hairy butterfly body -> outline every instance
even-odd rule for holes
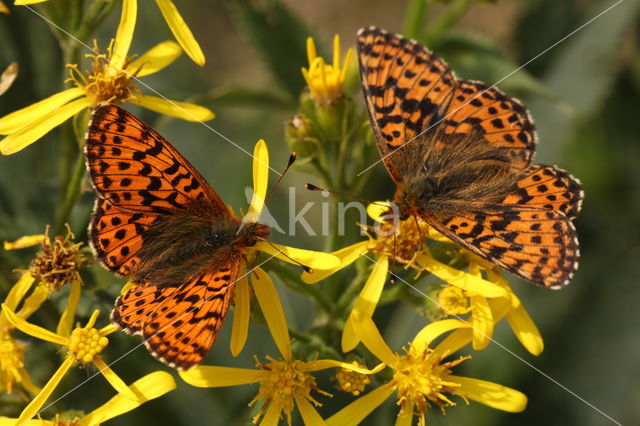
[[[372,27],[359,31],[357,45],[364,96],[382,160],[397,186],[394,198],[400,209],[401,217],[418,216],[453,241],[496,265],[532,282],[554,289],[567,285],[577,268],[580,247],[572,220],[579,213],[583,197],[580,182],[564,171],[552,166],[532,164],[537,138],[532,120],[526,108],[517,100],[482,82],[458,79],[442,59],[414,41]]]
[[[98,195],[93,212],[89,232],[89,240],[98,258],[105,267],[116,274],[130,277],[135,286],[117,299],[111,316],[113,323],[129,334],[141,334],[147,347],[154,357],[174,368],[187,369],[201,362],[212,346],[227,312],[239,274],[245,265],[244,250],[270,235],[270,227],[256,223],[243,223],[227,207],[207,182],[171,144],[153,129],[125,110],[113,105],[100,106],[93,112],[86,139],[85,158],[90,179]]]

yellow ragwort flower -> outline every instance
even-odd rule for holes
[[[281,361],[267,355],[267,363],[257,362],[257,369],[250,369],[214,366],[198,366],[186,371],[180,371],[180,376],[189,384],[200,387],[224,387],[258,383],[259,387],[257,396],[251,401],[250,405],[259,400],[264,401],[261,411],[253,420],[255,424],[262,417],[260,424],[266,426],[276,426],[283,414],[291,425],[291,413],[296,407],[306,425],[324,425],[323,421],[314,407],[321,404],[311,395],[312,391],[325,395],[330,395],[318,389],[316,381],[311,373],[329,368],[340,367],[357,371],[363,374],[370,374],[379,371],[383,366],[370,370],[351,364],[333,360],[314,360],[306,362],[294,358],[292,351],[286,319],[273,282],[263,270],[254,274],[253,288],[271,334],[281,355]]]
[[[73,329],[70,333],[60,332],[56,333],[30,323],[21,318],[7,305],[2,304],[2,314],[12,326],[31,336],[63,346],[67,348],[67,358],[40,391],[23,411],[19,417],[18,422],[21,423],[30,419],[36,415],[51,395],[69,369],[76,363],[84,364],[93,363],[112,386],[120,393],[133,401],[140,402],[141,396],[132,391],[125,383],[102,359],[101,353],[109,342],[107,336],[117,330],[112,324],[99,329],[94,328],[99,313],[98,309],[94,312],[85,326]]]
[[[124,0],[122,15],[115,39],[110,44],[106,54],[99,52],[93,55],[86,55],[94,60],[92,69],[83,73],[79,69],[77,64],[69,64],[70,77],[67,81],[74,83],[76,87],[62,91],[34,104],[0,118],[0,135],[9,135],[0,141],[0,153],[7,155],[15,153],[33,143],[57,126],[89,107],[107,103],[118,104],[128,102],[164,114],[191,121],[205,121],[214,118],[213,112],[204,107],[188,103],[174,101],[155,96],[142,94],[135,83],[135,79],[156,73],[169,65],[182,53],[182,49],[174,41],[166,41],[157,45],[135,60],[127,56],[131,44],[137,13],[137,2],[133,0]]]
[[[335,376],[338,383],[338,386],[343,392],[350,393],[355,396],[360,395],[371,382],[371,380],[368,374],[363,374],[354,370],[345,368],[341,368]],[[365,367],[356,361],[352,361],[351,364],[359,368],[363,368]]]
[[[205,65],[205,58],[200,47],[186,23],[171,0],[155,0],[166,22],[174,36],[182,48],[195,63],[201,66]],[[41,3],[49,0],[16,0],[14,5],[27,5]],[[137,11],[137,0],[133,0],[134,6]]]
[[[312,275],[303,273],[302,280],[307,283],[317,282],[347,266],[363,256],[374,262],[372,271],[354,305],[354,311],[358,310],[371,317],[380,298],[386,281],[391,262],[421,272],[428,271],[449,284],[491,298],[508,296],[506,291],[498,285],[475,275],[457,269],[438,261],[432,257],[425,243],[425,238],[443,242],[451,242],[448,239],[420,219],[412,217],[400,222],[396,226],[391,222],[385,222],[382,217],[388,209],[388,204],[381,202],[369,205],[367,209],[370,217],[377,222],[377,226],[367,228],[371,232],[368,239],[332,253],[341,260],[340,266],[332,270],[319,271]],[[353,327],[353,310],[345,325],[342,337],[342,350],[346,352],[352,350],[360,340]]]
[[[400,408],[396,425],[411,426],[414,416],[418,416],[418,425],[424,426],[426,414],[432,405],[437,405],[444,413],[445,407],[457,405],[452,399],[453,394],[459,397],[467,404],[470,399],[506,412],[519,412],[525,409],[527,402],[527,397],[519,391],[487,381],[453,375],[451,369],[470,357],[462,357],[448,361],[443,361],[457,350],[459,346],[447,338],[431,350],[430,344],[443,334],[456,329],[468,327],[464,322],[452,319],[437,321],[426,326],[418,333],[403,354],[394,353],[384,341],[369,315],[356,311],[354,326],[364,345],[380,360],[393,370],[393,376],[390,381],[361,397],[332,416],[325,422],[331,426],[357,425],[386,400],[395,394],[396,403]]]
[[[458,316],[470,314],[466,320],[471,324],[471,330],[459,331],[463,333],[473,333],[473,349],[478,350],[484,349],[490,342],[493,335],[494,325],[506,316],[508,323],[516,336],[524,347],[533,355],[539,355],[544,349],[543,340],[537,327],[520,301],[496,267],[485,260],[464,249],[460,249],[469,262],[469,273],[481,279],[484,270],[487,280],[500,286],[506,293],[506,297],[489,297],[484,294],[467,289],[450,285],[441,290],[437,298],[437,303],[445,316]],[[426,260],[420,257],[416,261],[417,265]]]
[[[245,253],[246,258],[250,262],[254,259],[258,252],[263,252],[284,261],[296,264],[301,264],[319,272],[337,267],[340,263],[339,259],[330,254],[295,248],[261,240],[254,246],[247,249]],[[231,342],[231,351],[234,356],[239,355],[247,339],[250,313],[250,298],[249,275],[253,277],[254,290],[257,277],[269,277],[261,268],[257,267],[248,272],[244,271],[239,272],[239,279],[236,283],[235,306]],[[246,215],[241,219],[246,223],[260,221],[262,212],[265,208],[265,198],[267,194],[269,171],[269,157],[267,145],[264,140],[260,140],[255,146],[253,154],[253,193],[249,208]],[[270,305],[263,306],[263,311],[270,309]]]
[[[159,397],[175,389],[176,385],[174,380],[169,373],[162,371],[156,371],[145,376],[135,382],[129,386],[130,391],[138,396],[138,401],[133,401],[123,394],[119,393],[107,402],[96,409],[80,417],[78,417],[66,422],[61,420],[61,416],[56,415],[54,420],[32,419],[20,424],[19,419],[12,419],[4,417],[0,417],[0,426],[19,424],[27,426],[89,426],[98,425],[109,420],[126,413],[138,407],[148,401]]]
[[[307,53],[309,64],[309,68],[302,68],[302,73],[307,83],[309,89],[315,101],[320,104],[325,105],[331,103],[343,95],[343,88],[347,71],[353,51],[351,48],[347,50],[343,65],[341,65],[340,38],[337,34],[334,36],[333,51],[333,64],[326,64],[324,58],[317,56],[315,44],[311,36],[307,40]]]

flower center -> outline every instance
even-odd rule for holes
[[[424,244],[424,239],[429,233],[429,227],[427,223],[417,218],[411,217],[403,221],[400,221],[395,224],[391,221],[380,222],[374,227],[368,227],[370,241],[368,248],[369,251],[387,255],[399,262],[409,267],[414,266],[414,261],[417,256],[422,253],[426,253],[426,247]],[[375,234],[374,238],[371,234]]]
[[[20,371],[24,366],[24,347],[11,338],[8,332],[0,334],[0,391],[11,393],[12,391],[13,384],[21,379]]]
[[[335,375],[340,389],[345,392],[350,393],[355,396],[360,395],[371,381],[368,375],[357,372],[349,369],[341,368],[339,372]],[[359,367],[362,367],[362,365],[353,360],[352,364]]]
[[[454,286],[447,286],[438,293],[437,300],[438,305],[445,315],[462,315],[471,311],[469,300],[464,290]]]
[[[127,57],[121,70],[110,65],[112,54],[113,40],[112,40],[106,54],[100,52],[94,40],[94,50],[99,53],[87,55],[92,61],[92,66],[90,71],[81,72],[76,64],[68,64],[70,78],[66,81],[71,81],[78,87],[82,89],[86,92],[86,96],[92,99],[93,105],[106,104],[120,104],[128,100],[138,92],[137,85],[133,84],[133,79],[140,70],[126,70],[131,61],[132,57]]]
[[[310,64],[308,72],[306,76],[307,84],[311,93],[316,101],[321,104],[329,104],[342,95],[342,90],[344,81],[342,77],[342,70],[335,66],[326,64],[323,58],[317,56]]]
[[[100,335],[98,330],[94,328],[75,328],[72,332],[70,337],[71,341],[69,345],[69,352],[78,360],[85,363],[91,362],[107,345],[109,341],[107,337]]]
[[[258,399],[264,399],[265,403],[260,412],[253,420],[255,424],[269,405],[270,404],[276,404],[280,409],[286,413],[288,423],[291,424],[291,413],[294,407],[295,398],[304,398],[311,402],[317,406],[322,405],[310,395],[312,390],[325,395],[332,396],[318,388],[315,378],[307,372],[306,363],[299,360],[290,361],[278,361],[267,355],[267,359],[271,362],[262,365],[258,360],[256,365],[267,373],[260,382],[260,386],[259,393],[250,404],[251,405]]]
[[[444,411],[444,407],[456,405],[448,399],[445,393],[455,393],[455,389],[460,386],[453,382],[447,381],[447,376],[451,373],[450,368],[471,357],[462,357],[456,360],[440,364],[441,359],[432,357],[433,350],[419,351],[411,345],[409,349],[405,349],[406,354],[400,358],[398,363],[395,367],[396,372],[391,383],[396,389],[398,393],[398,404],[405,410],[414,411],[421,419],[433,402]]]
[[[33,275],[36,279],[49,286],[51,290],[57,290],[64,284],[76,280],[80,280],[79,270],[80,266],[88,260],[86,255],[78,253],[82,243],[72,244],[73,234],[69,231],[66,237],[56,236],[52,244],[48,237],[43,239],[40,251],[31,263],[30,268]]]

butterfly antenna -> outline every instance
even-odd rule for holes
[[[309,183],[304,185],[306,189],[312,191],[325,191],[329,193],[342,196],[360,201],[368,204],[372,204],[385,207],[389,205],[371,201],[354,195],[342,192],[325,189]]]
[[[281,254],[292,262],[300,266],[305,272],[309,273],[313,273],[313,269],[312,268],[305,265],[289,256],[267,239],[259,237],[259,239],[267,243]]]
[[[390,280],[390,284],[395,284],[396,282],[396,274],[392,271],[395,269],[396,259],[397,246],[396,233],[395,225],[394,223],[393,236],[393,243],[392,262],[390,268],[390,273],[391,275]]]

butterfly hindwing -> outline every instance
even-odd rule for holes
[[[127,333],[134,334],[142,334],[145,344],[154,357],[172,367],[179,369],[187,369],[201,362],[212,346],[228,310],[239,268],[238,261],[212,271],[207,271],[197,274],[184,284],[157,286],[150,284],[141,284],[131,289],[117,300],[112,316],[112,321]]]
[[[85,157],[90,178],[100,197],[106,199],[115,206],[129,210],[167,214],[178,211],[183,211],[195,202],[207,205],[214,215],[227,215],[228,211],[225,205],[210,186],[191,164],[163,137],[152,128],[125,110],[114,105],[106,105],[96,108],[93,112],[86,138]]]
[[[442,114],[453,97],[456,77],[443,60],[414,41],[374,28],[369,28],[359,31],[357,42],[363,91],[379,149],[385,164],[396,182],[401,180],[403,171],[399,169],[400,157],[395,154],[385,158],[391,153],[443,118]]]
[[[98,258],[105,267],[114,273],[125,276],[130,274],[138,264],[140,260],[137,254],[142,247],[144,239],[143,235],[154,223],[158,219],[158,215],[150,212],[130,212],[117,208],[104,199],[97,198],[93,209],[89,231],[89,240]]]

